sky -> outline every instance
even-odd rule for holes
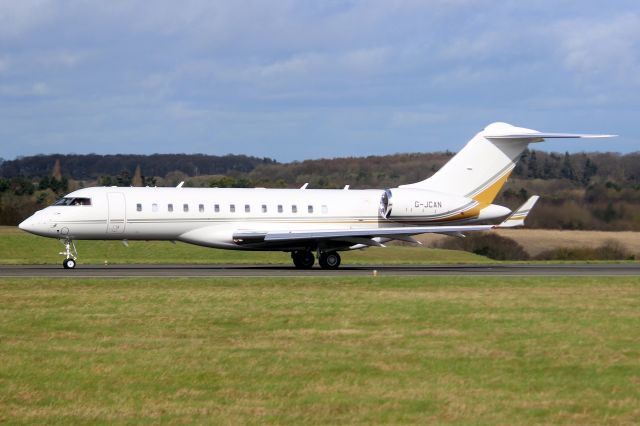
[[[553,151],[606,151],[629,152],[640,150],[640,8],[638,1],[584,1],[350,0],[295,1],[285,0],[194,0],[172,1],[0,0],[0,157],[6,159],[41,153],[167,153],[246,154],[286,161],[408,152],[457,151],[476,133],[494,120],[542,131],[612,133],[621,135],[617,139],[554,141],[535,147]]]

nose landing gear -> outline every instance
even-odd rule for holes
[[[66,257],[63,261],[63,267],[66,269],[71,269],[75,268],[76,264],[77,256],[77,250],[74,243],[71,239],[65,239],[62,243],[65,247],[65,251],[59,253],[60,255],[64,255]]]

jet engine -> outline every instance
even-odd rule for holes
[[[470,198],[441,193],[435,191],[406,188],[395,188],[391,189],[386,189],[381,196],[379,207],[379,213],[380,217],[390,220],[406,218],[429,220],[437,220],[451,217],[462,213],[477,205],[476,201]]]

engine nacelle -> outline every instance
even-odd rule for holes
[[[405,218],[427,220],[436,220],[449,218],[456,216],[465,217],[462,213],[476,206],[478,202],[470,198],[441,193],[435,191],[406,188],[394,188],[392,189],[386,189],[381,197],[379,209],[379,213],[382,218],[391,220]]]

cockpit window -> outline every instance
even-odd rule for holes
[[[62,198],[58,200],[52,205],[57,206],[69,205],[68,204],[68,202],[72,199],[70,198]]]
[[[60,199],[53,204],[55,206],[80,206],[78,205],[86,206],[90,206],[91,204],[91,199],[89,198],[83,198],[75,197],[73,198],[69,197],[65,197]]]

